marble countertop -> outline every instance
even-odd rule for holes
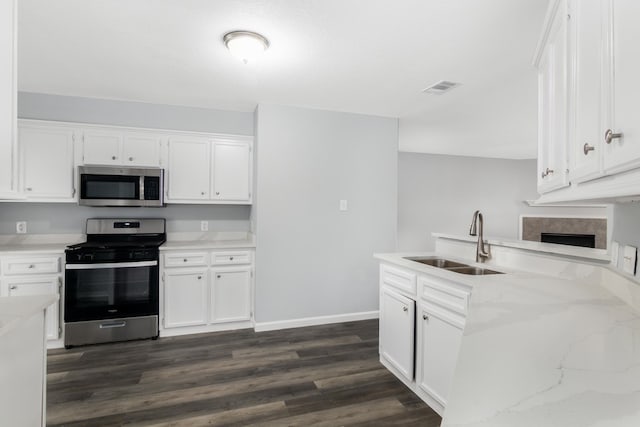
[[[0,337],[13,329],[39,311],[43,310],[58,300],[58,295],[39,295],[37,296],[22,296],[0,297]]]
[[[12,235],[0,236],[0,254],[5,255],[15,253],[17,254],[27,252],[31,254],[52,253],[64,253],[66,246],[86,240],[86,236],[79,234],[65,234],[63,235]]]
[[[256,248],[255,236],[251,233],[245,232],[205,232],[199,233],[168,233],[167,240],[160,248],[161,251],[166,250],[222,249],[245,248]]]
[[[485,276],[466,276],[405,260],[407,256],[440,256],[435,252],[422,253],[378,254],[375,258],[417,271],[464,283],[472,288],[472,295],[455,375],[441,425],[446,427],[471,426],[477,427],[550,426],[573,427],[640,426],[640,312],[636,303],[640,297],[640,286],[629,278],[615,272],[605,266],[585,265],[588,273],[575,278],[560,277],[547,274],[504,269],[500,266],[482,265],[508,274]],[[457,259],[473,266],[468,260]],[[447,254],[446,259],[456,260]]]

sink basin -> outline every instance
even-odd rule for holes
[[[461,267],[447,268],[447,270],[461,274],[472,275],[485,275],[500,274],[504,274],[504,273],[488,269],[478,267],[467,266]]]
[[[407,257],[405,259],[417,262],[439,268],[443,268],[447,269],[451,268],[468,267],[468,265],[461,263],[448,260],[443,258],[431,257]]]

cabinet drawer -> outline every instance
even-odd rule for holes
[[[416,293],[416,274],[409,271],[389,266],[389,265],[382,264],[380,267],[380,278],[381,284],[387,285],[401,290],[413,295]]]
[[[48,257],[44,257],[12,258],[7,258],[2,260],[1,270],[3,275],[20,275],[31,274],[54,273],[58,273],[60,270],[60,256],[54,256]]]
[[[467,312],[470,293],[463,290],[458,287],[443,280],[422,276],[418,278],[420,297],[423,300],[455,312],[462,315],[466,316]]]
[[[251,263],[251,251],[226,251],[224,252],[213,252],[211,255],[211,265],[219,265],[242,264],[247,264]]]
[[[207,252],[185,252],[183,253],[168,253],[164,255],[165,268],[166,267],[193,266],[207,266]]]

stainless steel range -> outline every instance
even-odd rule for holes
[[[78,345],[158,337],[159,293],[159,246],[166,241],[165,219],[87,219],[87,242],[69,246],[66,250],[64,321],[65,332],[64,343],[67,348]]]

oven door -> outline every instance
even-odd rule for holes
[[[159,315],[159,273],[158,260],[148,261],[81,264],[67,264],[65,275],[65,310],[64,319],[66,323],[73,322],[138,316]]]

